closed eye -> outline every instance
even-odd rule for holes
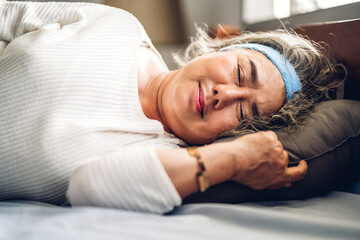
[[[238,83],[240,87],[241,85],[241,72],[240,67],[238,64],[237,72],[238,78]],[[240,101],[240,112],[241,120],[243,120],[243,109]]]
[[[242,106],[240,101],[240,110],[241,120],[245,119],[243,117],[243,111]]]

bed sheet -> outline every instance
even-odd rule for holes
[[[44,239],[48,240],[67,239],[88,240],[97,239],[109,240],[116,239],[154,239],[158,240],[165,239],[214,239],[218,240],[231,239],[360,239],[360,195],[352,193],[340,192],[332,192],[325,196],[301,200],[269,202],[238,204],[234,205],[226,204],[196,204],[184,205],[165,215],[158,215],[103,208],[89,207],[60,207],[43,203],[22,201],[0,202],[0,239],[7,239],[35,240]]]

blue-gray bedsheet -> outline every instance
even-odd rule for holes
[[[18,201],[0,202],[0,239],[39,240],[75,239],[79,240],[146,239],[166,240],[179,239],[214,239],[218,240],[235,239],[360,239],[360,194],[341,192],[332,192],[328,195],[304,200],[252,203],[231,205],[227,204],[193,204],[182,206],[167,215],[157,215],[110,209],[91,207],[60,207],[42,203],[25,201]]]

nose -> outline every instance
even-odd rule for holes
[[[214,109],[219,110],[224,108],[240,100],[243,100],[247,98],[248,93],[247,88],[234,85],[222,84],[218,84],[213,87],[212,91],[213,95],[213,99],[212,101]]]

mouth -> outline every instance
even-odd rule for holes
[[[205,103],[204,93],[201,87],[200,82],[197,88],[196,87],[195,96],[195,103],[196,109],[200,114],[203,119],[204,115]]]

